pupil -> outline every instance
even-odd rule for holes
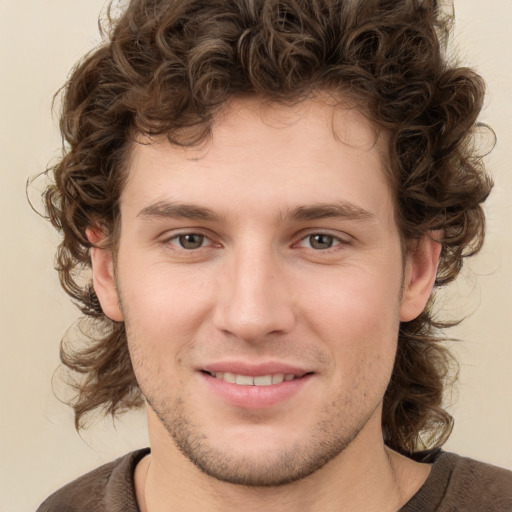
[[[179,236],[179,241],[181,246],[186,249],[196,249],[202,246],[204,240],[204,236],[199,234],[187,234]]]
[[[333,236],[324,234],[316,234],[310,236],[310,242],[311,246],[315,249],[327,249],[332,247],[333,243]]]

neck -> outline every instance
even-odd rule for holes
[[[245,512],[261,511],[272,512],[296,512],[307,510],[311,512],[352,511],[395,511],[408,501],[424,482],[430,470],[429,466],[416,463],[387,449],[382,440],[379,421],[370,420],[363,431],[336,457],[315,473],[299,481],[277,487],[250,487],[222,482],[203,473],[177,450],[165,431],[150,428],[152,453],[138,465],[135,477],[137,497],[142,512],[165,512],[175,510],[190,512],[201,510],[205,512],[239,512],[241,502]]]

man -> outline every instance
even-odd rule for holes
[[[115,23],[108,40],[75,69],[65,91],[61,127],[67,146],[45,197],[50,220],[64,234],[57,260],[63,286],[91,319],[90,345],[63,352],[63,363],[82,376],[74,409],[78,429],[86,415],[100,406],[113,414],[146,402],[151,449],[134,452],[69,484],[42,504],[39,511],[139,510],[144,511],[248,510],[317,511],[509,510],[512,506],[511,473],[439,450],[451,431],[451,417],[442,409],[442,396],[451,363],[449,352],[438,343],[442,321],[434,317],[432,289],[456,278],[464,257],[478,251],[483,241],[484,221],[481,205],[492,187],[470,142],[483,97],[483,80],[468,69],[448,65],[439,38],[447,31],[436,1],[245,0],[241,1],[133,0]],[[91,280],[82,276],[91,267]]]

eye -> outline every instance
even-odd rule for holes
[[[332,235],[324,233],[315,233],[309,235],[300,241],[299,245],[303,247],[309,247],[316,250],[326,250],[338,245],[343,242],[338,238]]]
[[[185,233],[187,234],[182,234],[175,237],[170,240],[171,243],[178,245],[182,248],[188,250],[192,250],[197,249],[203,247],[206,241],[207,241],[207,237],[201,234],[193,233]]]

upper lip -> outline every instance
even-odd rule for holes
[[[207,364],[199,369],[206,372],[214,374],[218,372],[228,372],[239,375],[251,376],[253,377],[266,375],[285,374],[285,375],[292,374],[299,377],[311,372],[311,370],[298,366],[276,361],[272,362],[254,363],[250,363],[239,361],[223,361]]]

